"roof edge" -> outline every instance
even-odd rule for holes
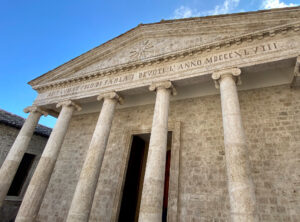
[[[25,121],[25,118],[22,117],[2,109],[0,109],[0,124],[3,124],[8,126],[13,127],[17,129],[21,129]],[[38,124],[35,129],[34,132],[35,135],[39,135],[47,138],[50,136],[52,129],[46,126],[39,124]]]
[[[29,84],[31,86],[33,86],[33,82],[50,73],[57,70],[58,69],[67,64],[73,62],[78,59],[84,55],[85,55],[91,52],[92,51],[96,50],[97,48],[102,47],[102,46],[107,44],[114,40],[119,38],[135,30],[141,26],[142,25],[144,25],[141,22],[140,24],[129,30],[107,41],[85,52],[62,64],[53,69],[52,69],[41,75],[36,78],[33,79],[26,83]]]

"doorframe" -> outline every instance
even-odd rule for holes
[[[172,222],[176,222],[178,217],[179,199],[179,185],[180,163],[180,156],[181,126],[181,122],[177,121],[168,122],[168,131],[172,131],[171,152],[170,175],[169,183],[168,202],[168,212],[167,221]],[[115,222],[118,220],[125,182],[128,163],[130,155],[131,148],[133,135],[144,134],[151,133],[151,126],[139,126],[141,127],[128,128],[125,132],[125,137],[124,148],[120,170],[120,171],[116,193],[113,205],[112,215],[111,222]]]

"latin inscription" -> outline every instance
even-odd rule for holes
[[[102,88],[114,85],[118,85],[124,83],[128,83],[139,80],[153,78],[159,76],[170,74],[182,71],[191,70],[195,68],[206,67],[215,64],[232,60],[237,59],[241,59],[245,58],[249,56],[253,56],[278,50],[278,44],[274,42],[272,43],[264,44],[255,46],[250,48],[241,49],[233,51],[217,54],[212,55],[201,58],[190,60],[189,61],[166,66],[133,73],[115,77],[110,77],[96,81],[88,83],[75,86],[71,86],[66,88],[48,92],[41,97],[45,98],[62,96],[73,95],[84,91],[88,91],[93,89]]]

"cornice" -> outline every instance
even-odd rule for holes
[[[155,23],[141,24],[118,36],[78,56],[38,77],[27,83],[34,87],[38,85],[43,81],[51,80],[62,75],[71,75],[82,68],[90,65],[99,60],[99,56],[104,57],[114,51],[117,44],[117,50],[133,39],[138,39],[150,34],[156,36],[155,33],[162,31],[170,33],[170,31],[174,30],[174,26],[176,26],[175,30],[182,29],[189,27],[189,30],[195,30],[189,26],[193,24],[198,24],[198,27],[204,27],[208,26],[210,29],[217,23],[219,28],[223,24],[228,26],[232,25],[243,24],[242,20],[249,21],[256,21],[260,23],[261,21],[259,17],[263,16],[264,23],[268,23],[280,20],[282,22],[298,18],[295,14],[298,11],[300,11],[300,7],[290,7],[288,8],[275,9],[229,14],[202,17],[186,18],[182,19],[164,20]],[[221,18],[222,22],[216,22]],[[155,26],[154,33],[152,26]],[[275,16],[281,14],[281,16]]]
[[[260,40],[266,37],[273,37],[276,35],[294,31],[294,32],[298,32],[300,29],[300,22],[297,22],[288,24],[271,28],[242,35],[211,43],[189,48],[184,50],[180,50],[170,53],[165,54],[160,56],[150,58],[143,61],[137,61],[119,65],[101,70],[87,73],[84,75],[66,79],[54,81],[49,83],[35,86],[33,88],[39,92],[56,88],[75,83],[81,82],[87,80],[92,80],[101,77],[109,76],[120,72],[133,70],[154,64],[158,64],[169,61],[201,54],[204,52],[208,52],[215,49],[217,50],[225,47],[229,47],[233,45],[238,45],[244,42],[250,42],[257,39]]]
[[[41,80],[48,79],[48,74],[53,73],[55,77],[56,76],[60,74],[62,72],[73,72],[71,71],[67,71],[72,68],[74,64],[79,64],[84,63],[87,59],[92,63],[94,62],[93,58],[97,59],[100,54],[106,54],[112,50],[113,46],[113,44],[117,44],[121,46],[125,44],[129,41],[135,38],[140,37],[135,34],[138,32],[142,34],[144,28],[139,25],[118,36],[84,53],[70,60],[55,68],[36,78],[28,82],[28,84],[32,86]],[[126,39],[121,38],[126,35]],[[74,67],[75,70],[79,68],[80,67]],[[100,48],[102,50],[99,52]],[[88,65],[90,64],[85,64]]]

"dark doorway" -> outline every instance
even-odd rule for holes
[[[163,205],[163,209],[162,222],[166,222],[167,220],[168,201],[169,187],[170,169],[171,154],[171,150],[169,150],[167,151],[166,160],[165,175],[164,192]]]
[[[11,185],[7,194],[9,196],[19,196],[20,193],[22,189],[24,183],[26,179],[32,165],[35,155],[31,154],[25,153],[18,168]]]
[[[134,222],[138,221],[139,211],[142,192],[146,164],[150,137],[150,134],[140,134],[133,136],[129,160],[128,163],[126,176],[123,190],[123,194],[118,221],[121,222]],[[168,190],[169,186],[169,173],[170,169],[171,147],[171,140],[172,134],[170,131],[168,134],[168,141],[167,145],[168,149],[166,159],[165,184],[164,190],[162,222],[168,221],[167,220]]]
[[[145,166],[148,150],[148,145],[143,139],[138,136],[133,136],[132,144],[131,149],[130,155],[128,163],[127,172],[124,186],[123,190],[123,194],[120,211],[119,218],[119,222],[132,222],[137,221],[138,217],[138,212],[143,183],[144,176]]]

